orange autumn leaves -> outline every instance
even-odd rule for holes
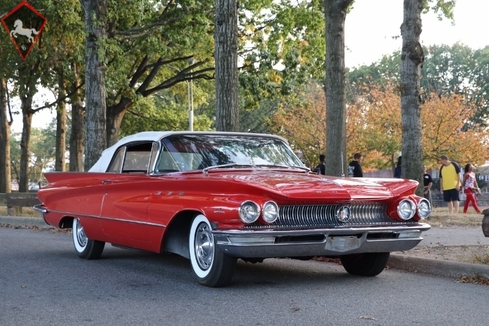
[[[393,157],[398,155],[402,147],[402,130],[400,97],[394,87],[374,87],[360,95],[356,95],[354,103],[347,106],[347,157],[350,158],[354,152],[360,152],[366,155],[363,164],[366,170],[390,168]],[[427,166],[438,166],[438,156],[445,154],[451,159],[461,162],[471,162],[477,165],[484,163],[489,156],[486,146],[488,139],[487,130],[469,123],[475,112],[474,104],[467,101],[460,95],[452,95],[448,97],[432,96],[427,98],[421,106],[423,161]],[[324,94],[321,88],[309,86],[307,93],[303,94],[303,104],[299,106],[289,104],[278,111],[272,118],[272,123],[275,127],[274,131],[286,137],[296,149],[302,151],[306,162],[314,165],[320,152],[325,153],[325,103]]]
[[[298,94],[296,99],[291,101],[281,103],[275,115],[271,117],[270,122],[271,131],[288,139],[294,150],[301,152],[303,161],[310,167],[319,163],[319,154],[325,153],[325,145],[326,139],[325,132],[326,128],[325,99],[324,92],[320,86],[316,84],[309,84],[304,93]]]

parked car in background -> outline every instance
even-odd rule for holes
[[[422,222],[431,212],[430,202],[415,195],[418,181],[399,179],[376,179],[321,176],[311,172],[294,153],[286,140],[277,136],[262,134],[218,132],[163,132],[144,132],[126,137],[104,151],[97,163],[87,172],[52,172],[44,174],[49,184],[37,191],[41,205],[36,206],[48,224],[61,228],[72,228],[73,240],[76,253],[83,259],[101,258],[105,243],[160,253],[173,253],[188,258],[195,277],[201,284],[213,287],[225,286],[231,283],[237,259],[252,262],[260,262],[267,258],[284,257],[307,259],[316,256],[339,257],[347,273],[364,276],[376,276],[385,268],[390,252],[413,249],[422,239],[421,233],[429,229],[429,225]]]

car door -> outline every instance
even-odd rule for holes
[[[120,170],[120,172],[114,175],[104,186],[105,191],[102,201],[101,217],[103,230],[112,243],[127,246],[154,251],[158,246],[155,242],[153,226],[148,223],[147,218],[147,207],[150,195],[147,185],[150,180],[149,172],[154,155],[153,151],[158,149],[150,142],[140,142],[133,144],[129,144],[115,152],[114,158],[121,158],[113,161],[121,167],[115,167],[109,166],[109,170]],[[123,151],[122,155],[119,151]]]

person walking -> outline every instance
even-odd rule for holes
[[[318,174],[325,175],[325,156],[324,154],[320,154],[319,157],[319,163],[314,170],[314,172]]]
[[[348,176],[351,177],[363,177],[363,173],[361,165],[363,158],[362,154],[358,153],[354,153],[354,160],[349,163],[348,170]]]
[[[458,213],[459,209],[459,193],[461,185],[460,178],[460,168],[457,163],[450,161],[446,155],[441,155],[439,161],[441,165],[439,172],[440,178],[440,192],[443,196],[444,201],[447,203],[449,214]]]
[[[480,214],[482,212],[478,206],[476,196],[475,196],[479,189],[475,174],[473,171],[473,165],[469,163],[464,167],[463,188],[464,194],[466,195],[465,204],[464,203],[463,213],[467,213],[468,208],[471,202],[476,212]]]
[[[430,174],[428,173],[427,172],[427,168],[425,165],[424,168],[423,180],[424,190],[424,198],[425,198],[430,201],[430,204],[432,202],[431,191],[431,189],[433,185],[433,180]]]

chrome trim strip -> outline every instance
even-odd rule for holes
[[[163,224],[144,221],[139,221],[127,219],[118,218],[114,218],[98,216],[86,214],[82,214],[66,212],[63,211],[49,210],[50,213],[55,213],[60,214],[65,216],[76,217],[81,217],[109,221],[113,221],[131,224],[135,224],[160,227],[166,228],[167,226]]]

